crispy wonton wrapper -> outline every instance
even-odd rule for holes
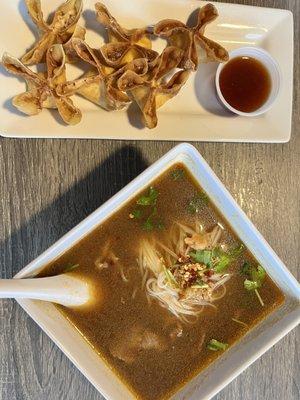
[[[205,37],[204,33],[206,26],[218,17],[218,12],[214,5],[210,4],[206,4],[205,6],[199,9],[197,25],[191,28],[179,21],[169,19],[163,20],[154,26],[154,34],[167,39],[169,44],[184,50],[184,55],[179,67],[186,69],[197,70],[198,64],[213,61],[224,62],[228,60],[228,52],[219,44]]]
[[[48,49],[54,44],[61,44],[65,45],[65,51],[68,62],[74,62],[76,54],[70,45],[72,37],[76,37],[84,39],[86,32],[84,28],[77,26],[82,10],[82,0],[68,0],[57,9],[50,24],[45,21],[42,13],[40,0],[25,0],[29,14],[41,33],[41,37],[31,50],[24,55],[21,60],[24,65],[33,65],[45,61],[45,57]]]
[[[102,3],[96,3],[95,7],[98,21],[106,27],[108,32],[109,43],[102,47],[101,51],[107,65],[114,68],[118,68],[137,58],[145,58],[150,62],[154,61],[158,56],[158,53],[151,49],[152,45],[147,32],[147,28],[129,30],[120,26],[116,20]]]
[[[80,88],[77,93],[98,105],[107,110],[116,110],[124,108],[131,100],[126,93],[118,89],[117,84],[119,77],[127,71],[132,71],[138,76],[145,74],[148,69],[148,64],[146,59],[142,58],[133,60],[115,72],[107,74],[107,70],[102,59],[101,51],[90,48],[83,40],[77,39],[73,39],[73,46],[80,58],[95,68],[94,70],[87,73],[82,79],[84,82],[85,78],[87,83]]]
[[[166,76],[175,68],[177,67],[182,59],[183,51],[173,46],[168,46],[163,52],[156,61],[156,62],[147,73],[139,76],[133,71],[127,71],[118,79],[118,86],[120,90],[127,91],[137,103],[143,114],[146,125],[149,129],[156,128],[158,120],[157,115],[157,109],[164,105],[167,101],[176,96],[187,80],[191,72],[186,70],[177,72],[168,80],[166,80]]]
[[[23,77],[27,83],[27,91],[15,97],[12,102],[15,107],[25,114],[30,115],[35,115],[40,113],[43,108],[57,108],[61,116],[65,123],[72,125],[78,124],[81,120],[82,116],[81,112],[73,103],[70,96],[75,93],[83,82],[67,82],[66,77],[66,70],[65,65],[66,57],[62,45],[57,44],[50,47],[46,54],[47,73],[35,73],[26,66],[19,60],[5,53],[3,56],[2,63],[6,70],[15,75]],[[64,88],[66,84],[69,89],[66,95]],[[72,85],[74,90],[69,90]]]

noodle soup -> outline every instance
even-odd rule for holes
[[[57,306],[61,311],[134,394],[137,399],[156,400],[167,398],[216,359],[260,321],[283,303],[285,297],[233,231],[183,165],[177,164],[153,181],[146,190],[136,196],[80,242],[45,268],[41,276],[47,276],[67,272],[93,281],[99,289],[96,300],[91,308],[73,309]]]

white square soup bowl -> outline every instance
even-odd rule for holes
[[[195,148],[188,144],[180,144],[170,151],[99,208],[45,252],[16,275],[16,278],[26,278],[34,276],[42,270],[45,265],[55,259],[75,244],[105,220],[125,203],[146,187],[163,172],[175,163],[182,162],[188,169],[206,192],[240,238],[246,245],[284,293],[285,301],[283,305],[255,327],[241,340],[226,352],[208,368],[190,381],[178,392],[173,396],[174,400],[193,399],[198,400],[209,399],[217,393],[300,322],[300,286],[294,278],[240,208]],[[18,300],[21,306],[49,336],[106,399],[123,400],[134,399],[133,395],[77,331],[52,304],[40,301]]]

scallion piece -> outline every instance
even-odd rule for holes
[[[178,284],[174,276],[170,270],[168,268],[164,267],[164,273],[168,282],[171,286],[175,286],[178,287]]]
[[[70,272],[79,267],[79,264],[72,264],[74,265],[69,265],[64,269],[64,273]]]
[[[221,350],[224,351],[228,348],[228,344],[227,343],[223,343],[215,339],[211,339],[207,346],[208,349],[212,351],[217,351]]]

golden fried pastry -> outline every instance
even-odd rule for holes
[[[2,63],[6,70],[15,75],[23,77],[27,83],[27,91],[13,98],[13,105],[22,112],[28,115],[35,115],[40,113],[43,108],[57,108],[62,118],[67,124],[74,125],[80,122],[82,116],[81,112],[73,103],[70,97],[79,87],[84,82],[67,82],[66,77],[66,69],[65,64],[66,58],[62,45],[57,44],[50,47],[46,54],[47,73],[35,73],[26,66],[19,60],[5,53],[3,56]],[[66,84],[69,88],[73,85],[73,91],[69,90],[66,95],[64,88]]]
[[[103,63],[101,51],[90,48],[85,42],[79,39],[73,39],[73,46],[80,58],[95,68],[81,79],[86,79],[86,84],[81,87],[80,88],[77,93],[107,110],[115,110],[124,108],[131,101],[126,93],[118,89],[117,84],[118,78],[128,70],[134,72],[137,76],[142,75],[148,71],[148,64],[146,59],[139,59],[133,60],[120,69],[112,73],[107,74],[106,66]]]
[[[118,88],[123,91],[127,91],[137,103],[142,112],[147,127],[151,129],[156,127],[158,122],[157,115],[157,110],[166,102],[178,94],[180,90],[186,82],[191,71],[186,70],[177,72],[168,80],[166,80],[166,76],[175,68],[180,64],[184,52],[178,48],[173,46],[169,46],[162,53],[148,72],[144,74],[138,75],[133,71],[127,71],[118,79]]]
[[[155,25],[154,30],[154,34],[166,39],[167,39],[169,44],[184,50],[184,55],[179,67],[186,69],[197,70],[198,64],[213,61],[223,62],[229,60],[228,52],[219,44],[205,37],[204,34],[206,26],[218,17],[218,12],[214,5],[210,4],[206,4],[205,6],[199,9],[197,25],[193,27],[189,27],[180,21],[168,19],[163,20]]]
[[[114,68],[118,68],[137,58],[145,58],[151,62],[158,57],[158,53],[151,49],[152,45],[146,28],[138,29],[126,29],[120,26],[116,20],[102,3],[96,3],[95,7],[98,21],[106,27],[108,31],[109,43],[101,49],[106,64]]]
[[[45,21],[42,13],[40,0],[25,0],[27,5],[28,11],[33,21],[37,26],[41,34],[40,40],[35,44],[33,48],[22,57],[21,60],[24,65],[33,65],[45,61],[45,56],[49,47],[55,44],[66,44],[66,49],[65,49],[69,62],[74,61],[74,55],[75,55],[70,46],[70,40],[73,36],[84,39],[85,35],[85,29],[77,26],[82,10],[82,0],[68,0],[57,9],[50,24]]]
[[[210,3],[199,9],[197,25],[191,28],[179,21],[167,19],[156,24],[153,29],[146,28],[127,29],[122,27],[102,3],[96,3],[95,7],[97,19],[108,31],[108,42],[99,49],[93,49],[85,41],[86,30],[78,24],[83,7],[83,0],[66,0],[54,13],[50,23],[45,20],[41,7],[41,0],[25,0],[30,16],[40,32],[40,38],[33,48],[20,59],[9,56],[7,52],[3,57],[3,65],[10,72],[24,78],[27,84],[27,91],[13,98],[13,103],[19,110],[28,115],[35,115],[41,112],[43,108],[56,108],[66,124],[78,124],[82,118],[81,111],[73,104],[71,97],[77,93],[108,111],[122,109],[135,100],[142,113],[146,126],[151,129],[158,125],[157,110],[166,102],[177,95],[187,80],[192,70],[196,70],[200,63],[211,61],[227,61],[228,53],[223,47],[204,36],[206,26],[218,16],[216,8]],[[78,79],[67,81],[66,74],[66,63],[76,63],[81,60],[89,64],[90,70]],[[168,45],[160,55],[152,49],[150,33],[166,39]],[[36,73],[26,66],[45,63],[44,73]]]

